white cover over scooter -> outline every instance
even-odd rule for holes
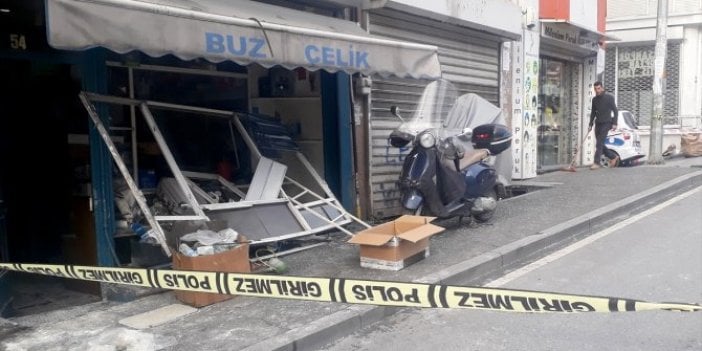
[[[463,129],[467,127],[472,128],[485,124],[501,124],[506,125],[506,120],[503,115],[501,109],[485,99],[474,93],[468,93],[457,98],[456,102],[450,110],[444,123],[444,128],[448,131],[453,131],[457,134]],[[511,170],[513,163],[512,151],[508,149],[495,156],[494,167],[498,175],[498,182],[506,186],[510,185],[511,175]],[[472,143],[468,142],[462,143],[466,151],[473,149]]]

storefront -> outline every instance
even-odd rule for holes
[[[124,225],[114,200],[120,193],[111,155],[78,100],[78,92],[85,91],[119,97],[273,116],[293,132],[302,152],[345,207],[352,208],[355,199],[352,186],[353,164],[351,73],[376,74],[432,79],[440,76],[436,47],[371,37],[353,22],[255,2],[237,2],[235,12],[228,1],[187,1],[188,7],[165,6],[158,2],[123,0],[78,1],[61,0],[53,1],[9,2],[7,14],[25,13],[15,19],[19,25],[2,29],[17,37],[16,45],[0,52],[3,72],[14,79],[3,80],[2,88],[11,111],[27,111],[14,117],[23,124],[22,132],[2,140],[2,201],[8,209],[7,234],[10,261],[45,261],[105,265],[125,264],[119,237]],[[131,108],[105,110],[103,122],[108,129],[133,177],[146,192],[152,191],[164,166],[138,110]],[[192,170],[225,173],[234,181],[253,172],[245,157],[223,155],[220,146],[208,141],[230,132],[215,123],[172,122],[172,130],[163,134],[180,145],[175,156]],[[26,198],[47,199],[53,200],[41,202],[32,210],[21,210],[20,201]],[[45,231],[26,225],[36,220],[36,212],[44,213]],[[13,150],[25,151],[21,164],[10,163]],[[57,107],[40,110],[46,101],[56,101]],[[223,150],[235,150],[243,146],[234,141]],[[27,138],[38,141],[30,148],[21,142]],[[41,192],[45,188],[68,193]],[[12,181],[24,178],[21,188]],[[47,114],[57,118],[44,121]]]
[[[593,163],[594,149],[594,136],[587,137],[591,100],[594,95],[593,83],[603,78],[605,57],[604,41],[608,39],[604,34],[606,9],[606,1],[602,0],[595,1],[574,0],[566,2],[551,0],[539,0],[539,23],[533,28],[538,31],[538,56],[533,56],[534,66],[538,65],[537,75],[534,79],[537,86],[533,98],[525,97],[524,104],[531,103],[534,112],[531,120],[536,136],[536,156],[534,162],[536,172],[528,172],[531,178],[539,172],[545,172],[562,168],[572,162],[576,165],[587,165]],[[574,161],[576,148],[581,149]]]
[[[534,122],[538,125],[537,133],[538,143],[537,155],[538,169],[542,170],[555,166],[561,166],[570,162],[569,150],[573,142],[571,138],[577,122],[572,119],[574,106],[573,99],[579,97],[579,89],[574,89],[573,80],[577,81],[577,76],[580,70],[580,64],[576,62],[556,59],[548,56],[540,56],[539,88],[538,101],[540,106],[538,116]]]
[[[594,82],[601,78],[602,72],[598,70],[598,62],[600,67],[604,64],[604,56],[599,43],[602,34],[570,23],[542,21],[539,56],[540,65],[538,80],[537,114],[536,118],[538,147],[537,152],[537,171],[542,172],[561,168],[572,161],[573,151],[585,135],[589,121]],[[593,138],[588,138],[580,156],[583,164],[591,164],[593,155],[591,149]]]

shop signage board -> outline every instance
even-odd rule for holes
[[[304,67],[310,70],[324,69],[330,72],[338,72],[405,76],[433,79],[441,76],[436,46],[396,41],[370,36],[353,22],[335,19],[254,2],[237,2],[235,12],[232,5],[193,0],[190,9],[169,5],[154,1],[114,0],[95,0],[90,2],[75,0],[56,0],[47,2],[47,18],[48,38],[50,45],[57,49],[82,50],[99,46],[121,53],[137,50],[155,57],[172,54],[184,60],[203,58],[212,62],[233,61],[243,65],[254,63],[267,67],[278,65],[288,68]],[[316,22],[324,22],[326,26],[313,27]]]
[[[546,23],[542,23],[542,36],[546,37],[574,45],[579,45],[580,41],[579,30],[574,27],[565,28],[554,24]]]

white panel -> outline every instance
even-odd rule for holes
[[[582,115],[585,117],[581,119],[581,130],[586,131],[588,130],[589,119],[592,108],[592,99],[594,96],[594,83],[597,79],[596,70],[596,58],[588,58],[583,63],[583,78],[582,87],[584,102],[582,107],[583,111]],[[580,155],[582,165],[587,165],[593,164],[594,160],[595,145],[594,130],[581,147],[582,147]]]
[[[657,12],[657,0],[607,0],[607,18],[610,19],[628,17],[655,16]],[[679,15],[697,13],[702,12],[702,1],[698,0],[668,0],[668,9],[669,15]]]
[[[671,14],[688,14],[702,11],[702,0],[672,0],[670,5],[669,10]]]
[[[625,30],[609,31],[606,33],[620,39],[613,44],[619,43],[638,42],[651,42],[655,41],[656,35],[656,27],[651,27],[649,28],[641,28]],[[669,26],[666,31],[667,40],[682,40],[684,28],[683,26]]]
[[[514,42],[512,48],[512,60],[514,67],[519,69],[513,69],[512,96],[513,96],[512,107],[512,130],[514,137],[512,149],[513,155],[513,168],[512,179],[525,179],[524,172],[523,158],[522,131],[524,127],[524,121],[522,117],[523,111],[523,101],[524,97],[523,93],[524,69],[524,59],[523,46],[522,42]]]
[[[680,105],[680,114],[684,116],[687,115],[700,115],[702,110],[702,84],[699,83],[702,79],[702,60],[699,59],[702,57],[702,28],[687,28],[685,31],[686,40],[682,42],[681,51],[681,101],[686,102]]]
[[[656,0],[607,0],[607,19],[626,17],[644,16],[649,15],[650,8],[653,8],[653,13],[655,13],[655,6]]]
[[[570,0],[570,21],[574,23],[597,32],[597,1],[593,0]]]

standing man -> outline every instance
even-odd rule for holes
[[[606,150],[604,143],[609,130],[616,130],[617,126],[618,110],[613,96],[604,92],[605,90],[600,81],[594,82],[594,88],[596,96],[592,100],[592,105],[588,132],[592,130],[594,123],[595,127],[596,147],[594,162],[590,169],[593,170],[600,168],[599,162],[602,155]],[[609,161],[611,166],[615,165],[618,161],[618,156]]]

